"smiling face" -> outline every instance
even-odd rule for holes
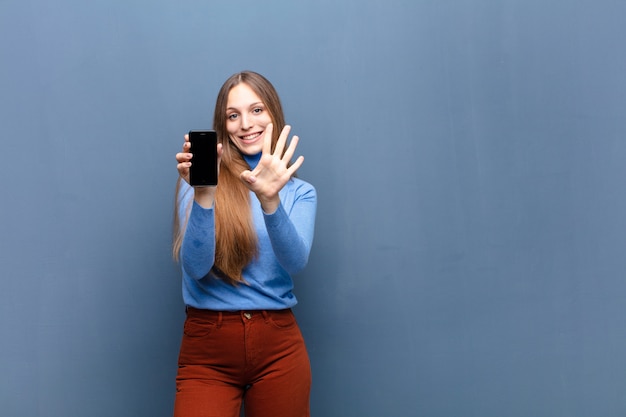
[[[229,137],[232,142],[243,154],[250,155],[255,155],[261,152],[263,145],[264,132],[267,125],[272,122],[270,113],[261,99],[246,83],[240,83],[233,87],[228,94],[226,114],[226,127]]]

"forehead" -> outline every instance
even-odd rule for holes
[[[250,86],[244,83],[240,83],[232,88],[229,92],[228,96],[227,105],[228,108],[244,108],[257,103],[262,102],[261,98],[254,92]]]

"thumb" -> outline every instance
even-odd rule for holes
[[[255,181],[256,183],[256,178],[250,170],[244,170],[240,175],[240,179],[245,182],[251,184],[253,184]]]

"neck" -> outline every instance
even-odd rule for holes
[[[260,152],[257,154],[253,155],[249,155],[243,154],[243,159],[247,162],[251,169],[254,169],[257,165],[260,160],[262,153]]]

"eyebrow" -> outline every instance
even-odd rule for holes
[[[262,102],[256,102],[249,105],[249,108],[258,107],[260,104],[260,106],[264,106],[264,103]],[[238,111],[238,109],[234,107],[229,107],[225,110],[229,111],[232,110]]]

